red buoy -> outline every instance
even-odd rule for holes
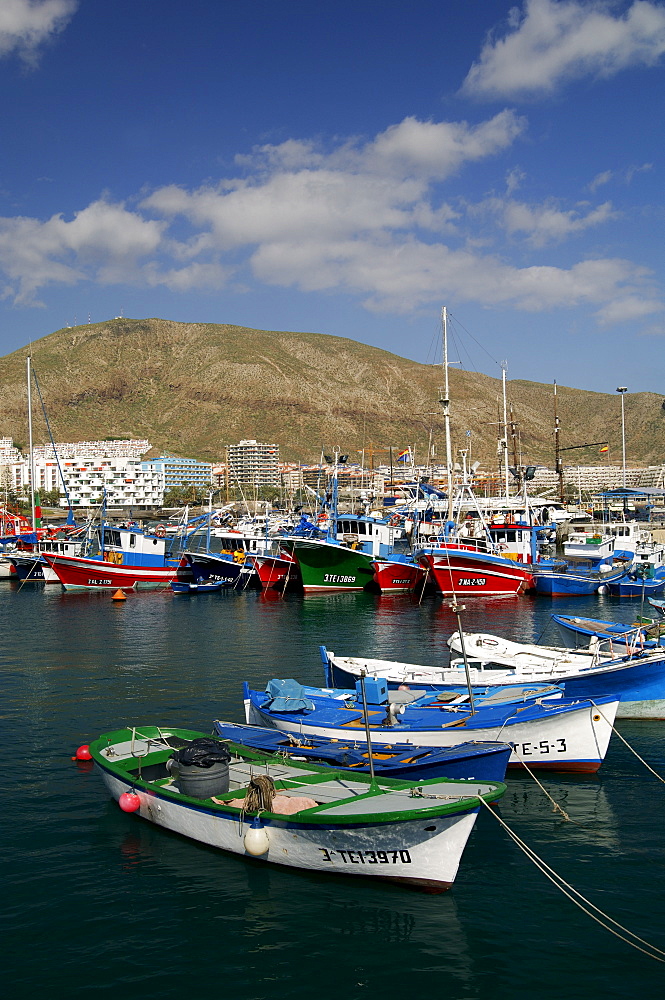
[[[80,745],[76,751],[75,756],[71,759],[75,760],[86,761],[93,759],[91,754],[88,745]]]
[[[140,798],[136,792],[125,792],[120,795],[118,803],[122,811],[129,813],[137,811],[140,807]]]

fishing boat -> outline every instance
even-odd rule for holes
[[[59,583],[59,578],[55,572],[42,557],[45,552],[52,554],[78,556],[82,554],[84,543],[81,536],[86,529],[82,527],[73,529],[66,537],[62,535],[40,540],[29,547],[31,551],[16,551],[11,553],[10,558],[14,568],[14,578],[20,582]]]
[[[132,565],[119,565],[108,560],[43,553],[43,557],[48,564],[53,569],[65,590],[137,590],[167,588],[176,577],[178,572],[178,566],[147,567]]]
[[[356,657],[340,657],[321,647],[327,685],[352,688],[360,676],[383,680],[392,688],[417,685],[420,689],[463,694],[468,683],[476,697],[500,688],[524,691],[524,684],[537,693],[540,685],[557,684],[567,698],[615,697],[619,702],[617,718],[665,718],[665,652],[661,647],[645,650],[643,646],[603,651],[600,640],[591,649],[571,650],[565,647],[548,647],[516,642],[485,634],[454,634],[447,640],[452,650],[464,652],[462,657],[452,658],[448,667],[425,667],[413,664]]]
[[[565,648],[523,644],[484,634],[464,634],[464,650],[457,632],[447,640],[451,650],[466,654],[466,665],[463,656],[452,657],[446,666],[423,665],[364,657],[339,656],[324,646],[320,647],[326,686],[343,688],[353,687],[362,675],[378,680],[385,680],[390,689],[406,685],[427,691],[437,691],[445,689],[461,689],[467,681],[480,689],[515,684],[559,684],[562,679],[614,658],[609,654],[602,655],[599,651],[582,650],[573,652]]]
[[[657,610],[661,615],[665,615],[665,600],[650,598],[648,600],[650,606]]]
[[[610,583],[606,585],[610,594],[623,597],[648,597],[652,595],[662,593],[665,589],[665,574],[659,574],[654,577],[643,577],[633,570]]]
[[[614,552],[615,536],[592,527],[588,530],[582,530],[571,533],[563,544],[563,558],[543,560],[534,568],[534,585],[536,592],[553,596],[581,596],[608,592],[631,568],[632,558],[621,558]]]
[[[263,590],[280,590],[292,584],[297,585],[300,579],[297,563],[293,556],[281,551],[279,555],[248,553],[247,558],[254,570]]]
[[[450,649],[466,652],[470,669],[475,665],[474,657],[480,652],[491,657],[475,675],[476,682],[492,684],[492,675],[496,676],[494,683],[522,684],[531,680],[554,680],[562,686],[566,696],[576,698],[584,697],[595,698],[600,695],[616,696],[619,700],[617,718],[646,719],[665,719],[665,650],[657,645],[647,648],[632,629],[635,641],[614,649],[613,639],[596,637],[590,648],[574,650],[564,647],[547,647],[513,642],[500,637],[481,634],[464,634],[463,640],[457,632],[449,640]]]
[[[489,742],[468,742],[449,748],[416,748],[412,745],[388,745],[372,742],[372,753],[375,773],[380,776],[416,781],[427,777],[470,778],[503,781],[511,750],[509,744]],[[352,739],[342,742],[333,742],[324,738],[312,737],[303,738],[271,728],[236,724],[215,720],[214,725],[215,735],[249,747],[289,758],[309,760],[322,765],[348,768],[360,773],[370,773],[368,746],[362,746]]]
[[[605,641],[611,653],[616,650],[619,655],[628,648],[637,652],[665,646],[665,628],[659,623],[641,623],[629,624],[578,616],[552,615],[552,619],[558,627],[564,642],[571,643],[576,648],[583,645],[596,647],[601,641]]]
[[[133,521],[118,525],[106,524],[104,508],[102,509],[99,525],[90,525],[83,553],[79,556],[42,552],[44,560],[51,567],[66,590],[131,589],[135,590],[168,588],[173,580],[192,581],[192,574],[181,552],[187,538],[196,528],[196,524],[182,524],[176,536],[167,539],[164,525],[157,526],[153,531],[143,529]]]
[[[424,585],[426,581],[426,569],[409,554],[394,554],[394,556],[374,559],[370,564],[373,571],[373,582],[379,591],[386,594],[395,593],[410,593]]]
[[[442,892],[453,884],[466,843],[482,803],[496,801],[505,792],[505,784],[476,780],[463,781],[441,778],[407,782],[335,770],[262,752],[227,741],[214,740],[192,730],[142,725],[106,733],[90,744],[89,751],[111,795],[122,807],[159,826],[221,850],[301,870],[383,878],[433,892]],[[198,766],[205,759],[212,759],[210,766]]]
[[[346,590],[363,590],[374,581],[374,561],[380,558],[391,558],[399,548],[400,543],[406,544],[405,532],[398,516],[379,517],[346,514],[337,518],[335,500],[333,499],[333,510],[327,534],[324,538],[287,536],[282,541],[282,547],[297,560],[304,593]],[[332,491],[335,497],[336,485]]]
[[[531,588],[533,583],[533,566],[484,549],[471,540],[438,543],[419,549],[418,560],[428,576],[433,580],[439,593],[446,595],[471,596],[517,596]]]
[[[224,585],[222,581],[190,582],[183,582],[172,580],[170,584],[171,590],[175,593],[180,594],[197,595],[209,593],[216,593],[223,589]]]
[[[355,691],[315,688],[275,679],[269,682],[265,691],[252,690],[244,684],[246,720],[249,725],[269,726],[301,736],[315,736],[347,741],[351,733],[359,741],[363,740],[367,724],[371,740],[390,745],[408,743],[418,746],[454,746],[463,740],[506,741],[514,745],[508,766],[527,766],[566,771],[595,772],[606,755],[619,699],[606,697],[590,700],[562,699],[560,687],[521,694],[500,688],[471,704],[460,694],[457,704],[447,704],[448,696],[442,702],[436,693],[389,691],[385,682],[366,680],[369,704],[366,714],[359,702],[358,687]],[[290,688],[288,695],[283,694],[285,684]]]

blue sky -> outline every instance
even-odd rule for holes
[[[123,315],[319,332],[349,337],[422,362],[435,362],[441,305],[452,313],[452,359],[496,377],[505,359],[509,377],[614,392],[617,385],[665,393],[663,143],[665,39],[665,2],[647,0],[242,0],[0,0],[0,352],[6,353],[61,327]]]

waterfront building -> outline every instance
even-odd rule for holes
[[[212,486],[212,463],[199,461],[193,458],[185,458],[166,455],[141,464],[145,467],[155,467],[162,475],[163,492],[167,492],[171,489],[187,487],[200,488],[207,490]]]
[[[275,444],[266,444],[252,440],[240,440],[239,445],[232,445],[228,447],[228,464],[230,485],[239,484],[250,484],[256,486],[270,485],[275,486],[280,486],[279,457],[279,446]]]
[[[35,489],[41,493],[55,491],[60,493],[60,507],[67,507],[63,478],[73,507],[84,507],[101,504],[104,494],[108,505],[142,509],[160,505],[163,500],[162,473],[148,463],[141,463],[141,455],[151,448],[148,440],[113,440],[106,441],[59,442],[54,445],[41,445],[34,448]],[[28,495],[30,488],[30,461],[8,443],[11,439],[0,439],[0,465],[9,471],[5,474],[9,487],[19,494]]]

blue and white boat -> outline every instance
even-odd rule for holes
[[[533,572],[534,585],[536,592],[553,596],[576,596],[604,593],[626,573],[632,564],[631,558],[617,559],[614,554],[615,540],[613,535],[593,530],[587,531],[578,531],[571,533],[563,545],[563,558],[545,559],[535,566]]]
[[[371,740],[390,745],[409,743],[415,746],[451,747],[472,739],[509,742],[514,746],[508,766],[527,766],[565,771],[595,772],[606,755],[619,700],[609,697],[578,700],[560,698],[560,689],[550,688],[554,698],[541,691],[539,697],[499,689],[475,701],[475,712],[462,695],[455,704],[442,702],[435,693],[418,696],[417,692],[388,692],[387,684],[366,680],[367,720],[359,691],[314,688],[287,681],[288,694],[284,694],[284,681],[272,680],[265,691],[250,690],[245,683],[244,694],[247,724],[272,727],[301,736],[317,736],[335,740],[366,742],[365,725],[369,726]]]
[[[374,770],[377,775],[415,781],[431,777],[470,778],[503,781],[511,750],[510,744],[490,742],[468,742],[449,748],[416,748],[412,745],[388,745],[381,743],[372,744]],[[360,745],[354,738],[342,743],[316,737],[302,738],[271,728],[235,724],[216,720],[214,724],[214,734],[239,744],[291,759],[311,761],[320,764],[351,769],[355,772],[370,773],[369,756],[366,745]]]
[[[172,580],[170,584],[172,591],[178,594],[197,595],[209,593],[216,593],[223,589],[224,585],[222,581],[210,581],[198,583]]]
[[[472,692],[479,699],[498,689],[523,689],[526,684],[535,690],[541,685],[558,685],[567,698],[614,696],[620,701],[616,718],[665,718],[665,650],[659,647],[645,650],[643,644],[636,647],[617,646],[611,653],[599,640],[591,649],[573,650],[563,647],[547,647],[517,642],[481,633],[470,633],[462,638],[467,665],[462,658],[453,658],[447,667],[431,667],[358,657],[340,657],[322,648],[327,682],[341,688],[354,686],[360,676],[387,682],[389,688],[410,686],[448,693],[463,693],[467,668]],[[451,649],[458,651],[463,647],[459,634],[455,633],[449,640]]]
[[[552,619],[556,624],[562,636],[564,643],[572,644],[573,648],[584,646],[598,648],[600,643],[605,643],[605,647],[614,655],[615,650],[621,655],[627,647],[635,652],[639,652],[665,646],[665,632],[659,624],[639,623],[629,624],[578,616],[552,615]]]
[[[661,593],[665,588],[665,569],[653,571],[648,563],[644,566],[638,565],[618,579],[607,584],[608,592],[616,596],[645,598]]]

